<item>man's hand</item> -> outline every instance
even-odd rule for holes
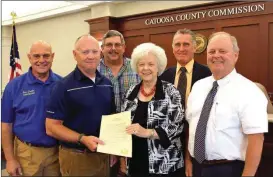
[[[186,159],[185,161],[186,165],[185,164],[186,169],[185,167],[185,173],[187,177],[189,177],[193,176],[192,173],[192,161],[190,159]]]
[[[87,148],[93,152],[95,152],[97,148],[98,143],[99,144],[103,144],[102,145],[105,143],[98,138],[94,136],[83,136],[81,140],[81,143],[85,145]]]
[[[22,173],[21,167],[18,161],[16,160],[9,160],[8,162],[7,160],[6,169],[7,171],[10,176],[20,176],[24,175]]]

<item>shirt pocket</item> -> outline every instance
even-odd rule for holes
[[[216,130],[225,131],[227,132],[228,131],[239,127],[239,119],[236,113],[236,109],[233,107],[231,103],[217,102],[216,103],[214,109],[215,111],[214,122]]]

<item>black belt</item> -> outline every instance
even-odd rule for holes
[[[221,159],[219,160],[205,160],[201,163],[204,165],[209,165],[222,164],[234,162],[237,160],[229,160],[225,159]]]
[[[238,162],[240,160],[229,160],[225,159],[213,160],[205,160],[200,164],[195,158],[191,157],[192,160],[201,165],[209,166],[210,165],[225,164],[234,162]]]
[[[73,152],[80,153],[95,153],[93,152],[87,148],[83,148],[79,149],[70,147],[65,147],[67,146],[60,145],[61,150],[62,149],[65,149]]]
[[[49,145],[35,144],[27,142],[22,140],[17,136],[16,136],[18,140],[25,144],[29,146],[35,147],[50,148],[56,147],[58,145]]]

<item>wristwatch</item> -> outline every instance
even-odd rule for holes
[[[81,144],[81,140],[84,135],[85,134],[80,134],[78,138],[77,144],[78,143],[80,146]]]

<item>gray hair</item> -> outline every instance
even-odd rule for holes
[[[179,34],[184,34],[182,35],[189,34],[191,36],[192,42],[195,47],[196,45],[196,36],[194,32],[189,29],[185,28],[183,29],[179,29],[175,34],[173,38],[173,42],[174,41],[174,37]]]
[[[122,45],[123,44],[125,44],[125,41],[123,35],[119,32],[115,30],[110,30],[105,34],[104,35],[102,41],[102,45],[106,44],[105,43],[105,40],[108,38],[118,36],[120,37]]]
[[[221,35],[229,37],[232,43],[233,47],[233,51],[235,52],[239,52],[240,48],[239,50],[238,43],[236,37],[231,35],[232,34],[230,34],[226,32],[222,31],[220,32],[216,32],[212,34],[209,38],[208,44],[212,39],[213,38],[217,36],[220,36]]]
[[[164,49],[152,43],[145,43],[138,45],[133,51],[131,57],[131,66],[134,71],[137,72],[137,65],[140,59],[146,56],[150,53],[154,55],[157,61],[159,76],[164,71],[167,65],[167,58]]]

